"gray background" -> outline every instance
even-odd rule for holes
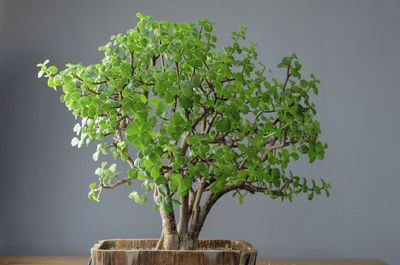
[[[395,1],[281,1],[176,0],[108,1],[0,1],[0,94],[1,133],[0,162],[0,255],[88,255],[89,247],[97,240],[107,238],[131,238],[158,237],[160,233],[160,218],[150,205],[138,205],[127,199],[130,188],[122,187],[119,191],[104,193],[100,204],[87,200],[88,184],[94,180],[94,171],[98,164],[91,160],[94,145],[80,151],[70,146],[74,118],[59,101],[59,94],[46,87],[46,80],[37,78],[36,64],[47,58],[60,67],[69,62],[95,63],[101,56],[96,47],[104,44],[112,34],[123,32],[136,23],[135,13],[139,11],[158,20],[194,22],[196,18],[205,17],[216,23],[214,28],[220,44],[229,41],[230,33],[239,23],[248,27],[248,39],[259,44],[260,59],[273,68],[283,56],[296,52],[303,64],[304,73],[314,72],[321,80],[320,95],[315,98],[322,129],[322,139],[330,143],[325,160],[310,165],[305,158],[291,167],[301,176],[326,178],[333,186],[331,198],[319,197],[310,203],[302,195],[292,204],[266,199],[261,196],[248,197],[243,206],[237,205],[228,195],[214,208],[201,237],[239,239],[252,242],[259,250],[259,256],[280,257],[348,257],[379,258],[391,264],[400,264],[400,208],[397,192],[400,185],[399,140],[399,49],[400,3]]]

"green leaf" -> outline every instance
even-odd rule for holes
[[[204,26],[204,30],[207,32],[211,32],[212,30],[213,29],[211,24],[205,24]]]
[[[76,137],[74,137],[73,139],[72,137],[71,144],[73,146],[77,146],[79,144],[80,140]]]
[[[160,176],[159,170],[155,167],[153,167],[151,171],[151,177],[155,179],[159,178]]]
[[[77,135],[80,134],[81,130],[81,124],[80,123],[76,123],[73,129],[73,130]]]
[[[186,195],[188,191],[187,189],[184,189],[180,187],[179,188],[177,192],[177,196],[180,197],[182,197]]]
[[[180,201],[173,199],[172,198],[172,203],[175,204],[180,205],[181,204]]]
[[[216,126],[217,131],[224,133],[229,131],[231,128],[231,123],[229,119],[228,118],[224,118],[216,122],[215,126]]]
[[[49,77],[48,80],[47,84],[48,84],[49,87],[54,87],[55,85],[55,83],[53,81],[53,77]]]
[[[275,180],[275,178],[279,178],[280,176],[280,170],[277,168],[273,168],[271,171],[271,175]]]
[[[248,114],[250,110],[247,104],[242,104],[239,108],[239,109],[242,113],[246,115],[247,114]]]
[[[258,107],[259,102],[258,98],[254,97],[253,96],[250,100],[250,106],[254,109]]]
[[[215,182],[210,186],[210,192],[212,193],[216,193],[220,191],[224,188],[224,183],[223,181],[219,181],[219,180]]]
[[[171,213],[173,209],[172,205],[172,201],[170,197],[166,197],[166,199],[165,197],[161,203],[161,208],[167,213]]]
[[[306,88],[308,86],[308,82],[306,80],[302,79],[300,81],[300,85],[302,88]]]
[[[95,105],[91,105],[88,110],[88,113],[90,117],[94,117],[97,113],[97,110]]]
[[[54,66],[50,66],[47,70],[52,74],[53,74],[53,75],[57,73],[58,70],[57,67]]]
[[[165,185],[161,185],[159,186],[158,187],[159,191],[163,196],[167,196],[168,195],[168,191],[166,186]]]
[[[290,65],[291,62],[291,58],[289,57],[285,57],[282,59],[282,63],[286,66]]]
[[[313,88],[313,91],[315,95],[318,95],[318,88],[315,86],[311,87]]]
[[[130,193],[129,196],[130,199],[134,199],[135,202],[141,204],[142,204],[146,203],[147,199],[145,195],[146,194],[140,195],[139,194],[137,191],[134,191]]]
[[[308,189],[307,185],[303,184],[302,188],[302,192],[305,193],[309,190]]]
[[[96,161],[98,160],[100,152],[95,152],[92,156],[93,160]]]
[[[183,189],[188,190],[192,185],[192,178],[189,176],[184,176],[182,179],[181,186]]]
[[[127,126],[126,130],[126,134],[129,136],[133,136],[137,135],[139,130],[138,129],[136,125],[132,123],[131,123]]]
[[[163,101],[159,101],[156,108],[156,115],[160,116],[161,115],[167,110],[168,106],[168,104],[167,103]]]
[[[248,172],[249,176],[254,177],[256,175],[256,171],[254,167],[255,166],[249,165],[248,168]]]
[[[192,108],[193,106],[193,101],[188,97],[181,95],[178,100],[178,105],[182,108],[186,109],[188,108]]]
[[[116,163],[113,163],[109,168],[109,170],[113,173],[115,173],[116,169]]]
[[[173,57],[173,61],[177,63],[180,62],[181,58],[180,54],[175,54]]]

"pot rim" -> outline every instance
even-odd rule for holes
[[[240,240],[220,239],[200,239],[197,241],[202,242],[209,241],[217,243],[225,244],[229,242],[243,245],[243,249],[234,249],[230,250],[218,249],[208,249],[186,250],[168,250],[144,249],[113,249],[101,248],[106,246],[107,242],[120,240],[125,241],[152,241],[157,243],[159,239],[152,239],[148,238],[138,239],[123,239],[118,238],[114,239],[107,239],[96,241],[94,245],[89,251],[104,252],[127,252],[131,253],[146,252],[163,252],[168,253],[166,252],[192,253],[207,252],[211,253],[222,252],[237,252],[235,253],[257,252],[257,250],[254,246],[249,243],[245,241]]]

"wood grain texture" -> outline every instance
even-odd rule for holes
[[[90,250],[93,261],[93,265],[256,265],[256,258],[257,252],[255,248],[248,243],[243,241],[215,239],[199,240],[197,246],[197,251],[189,250],[155,250],[158,240],[156,239],[110,239],[96,242],[94,246]]]
[[[7,264],[12,265],[87,265],[89,258],[88,256],[29,256],[0,256],[0,264],[3,265]],[[257,265],[268,265],[269,261],[273,265],[283,265],[285,264],[290,265],[294,264],[299,265],[367,265],[389,265],[377,259],[302,259],[268,258],[258,258],[257,261]]]

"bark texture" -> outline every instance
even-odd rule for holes
[[[180,238],[177,231],[174,212],[168,213],[167,213],[160,209],[160,213],[162,220],[162,235],[157,245],[157,249],[161,249],[176,250],[180,249]]]

